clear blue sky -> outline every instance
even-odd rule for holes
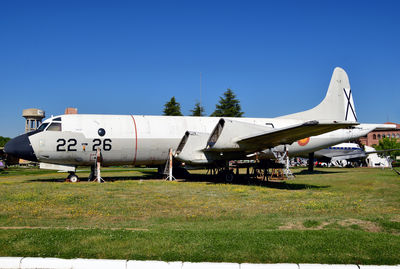
[[[308,109],[319,103],[325,95],[334,66],[345,68],[349,76],[359,121],[380,123],[388,120],[400,123],[400,1],[185,1],[17,1],[4,1],[0,2],[0,90],[1,94],[0,115],[0,135],[13,137],[24,131],[24,120],[21,116],[23,109],[32,107],[45,109],[47,116],[63,114],[65,107],[77,107],[80,113],[133,114],[162,114],[163,105],[174,95],[186,116],[200,98],[199,77],[202,72],[202,102],[208,115],[212,113],[219,98],[228,87],[235,92],[247,117],[273,117]]]

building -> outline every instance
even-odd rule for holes
[[[368,146],[377,145],[379,144],[379,140],[386,137],[390,138],[394,138],[398,139],[399,142],[400,140],[400,124],[392,123],[393,122],[388,122],[384,124],[394,124],[396,125],[396,129],[390,130],[379,130],[370,132],[368,135],[363,137],[359,139],[361,143],[362,144]]]
[[[22,115],[26,120],[25,127],[25,133],[33,131],[37,129],[40,125],[42,121],[45,116],[45,111],[43,110],[38,109],[34,108],[29,108],[31,109],[24,109]]]
[[[78,109],[76,108],[69,107],[65,109],[65,113],[63,114],[78,114]]]

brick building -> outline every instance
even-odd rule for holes
[[[390,130],[386,130],[374,131],[370,132],[367,136],[362,137],[359,139],[361,143],[361,144],[369,146],[375,145],[379,144],[379,140],[386,137],[393,138],[397,138],[399,142],[400,140],[400,124],[392,123],[393,122],[388,122],[384,124],[394,124],[396,125],[396,129]]]

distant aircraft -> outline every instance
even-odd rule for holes
[[[14,155],[23,159],[45,163],[47,167],[70,172],[69,180],[77,181],[77,177],[74,173],[77,165],[89,166],[93,167],[97,149],[101,150],[102,165],[160,165],[166,162],[170,148],[174,151],[176,160],[194,165],[205,165],[216,164],[225,166],[229,160],[247,159],[249,155],[282,145],[301,144],[301,139],[357,125],[357,120],[351,90],[347,74],[342,68],[335,68],[325,97],[321,103],[312,109],[302,112],[275,118],[236,118],[159,116],[109,115],[87,115],[81,114],[56,116],[45,120],[38,130],[18,136],[7,143],[4,150],[8,154]]]
[[[365,151],[367,155],[366,160],[367,165],[370,167],[392,167],[392,162],[393,160],[389,157],[391,156],[384,156],[380,157],[378,154],[380,153],[394,151],[399,151],[400,149],[395,149],[379,150],[375,150],[374,148],[367,146],[365,146]]]
[[[386,158],[382,158],[377,155],[379,153],[394,151],[400,149],[376,150],[371,147],[365,146],[365,150],[359,145],[355,143],[341,143],[328,148],[319,150],[315,152],[315,158],[320,161],[332,164],[336,166],[340,166],[344,167],[350,162],[359,161],[365,159],[368,165],[372,167],[380,167],[384,166],[386,167],[390,165],[390,161]]]

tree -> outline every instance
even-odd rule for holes
[[[204,116],[204,107],[200,105],[200,102],[196,102],[195,106],[193,110],[189,110],[192,112],[191,116]]]
[[[4,137],[0,136],[0,147],[4,147],[4,145],[12,138],[6,137]]]
[[[239,100],[237,100],[235,95],[232,90],[228,88],[224,93],[224,97],[220,97],[219,104],[216,105],[216,109],[215,110],[211,115],[211,116],[222,117],[241,117],[245,113],[241,111],[241,107],[239,103]]]
[[[163,109],[164,115],[169,116],[183,116],[180,110],[180,104],[177,102],[176,101],[174,95],[164,106],[164,111]]]
[[[386,137],[380,140],[378,145],[376,145],[373,147],[377,150],[383,150],[396,149],[400,149],[400,142],[398,142],[396,138],[392,138]],[[396,151],[394,151],[384,152],[378,155],[382,156],[382,155],[386,156],[390,156],[392,160],[395,160],[396,156],[399,156],[400,154],[400,150]]]

